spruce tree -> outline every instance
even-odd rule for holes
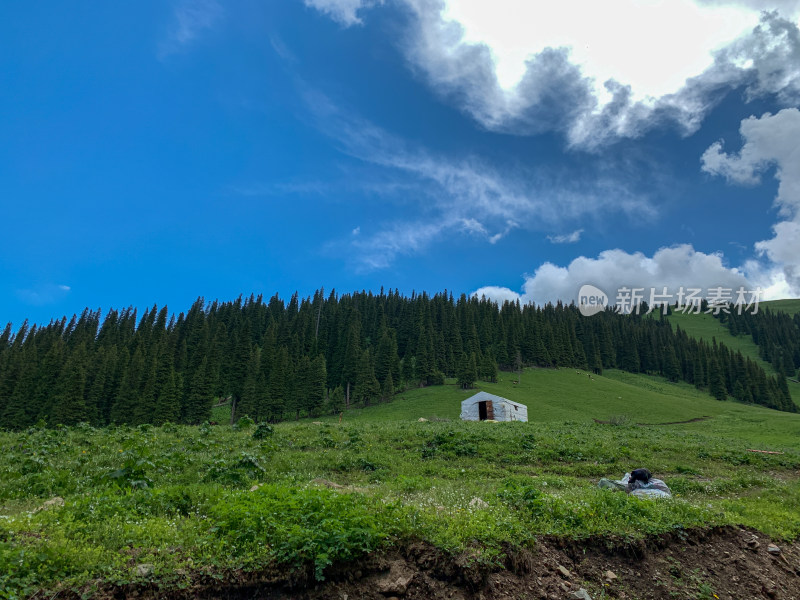
[[[709,362],[709,393],[718,400],[727,400],[727,394],[721,369],[716,358],[711,358]]]
[[[58,390],[56,394],[53,415],[55,423],[66,425],[74,425],[87,419],[88,413],[84,397],[86,377],[86,349],[82,343],[69,357],[60,374]]]
[[[344,408],[344,392],[341,386],[338,386],[332,390],[329,395],[327,409],[330,414],[336,414],[341,412]]]
[[[680,367],[674,348],[670,346],[671,347],[665,349],[666,356],[665,357],[664,374],[667,379],[672,382],[677,382],[680,377]]]
[[[325,397],[327,376],[324,355],[318,355],[314,360],[309,363],[304,389],[304,396],[302,400],[303,407],[309,416],[317,416],[321,411]]]
[[[212,386],[210,378],[208,374],[208,365],[207,361],[204,357],[195,372],[189,387],[189,391],[182,408],[182,422],[194,425],[200,424],[209,419],[213,402],[212,390]]]
[[[362,353],[353,394],[352,399],[361,406],[368,406],[376,401],[380,398],[381,389],[380,385],[375,376],[370,354],[368,349]]]
[[[381,397],[382,401],[387,402],[391,401],[394,394],[394,382],[391,371],[389,371],[386,376],[381,388]]]
[[[110,410],[110,419],[113,424],[130,424],[134,422],[135,414],[143,379],[145,375],[145,365],[142,350],[138,346],[122,375],[119,391]]]
[[[246,415],[257,421],[259,420],[259,396],[261,392],[258,385],[261,372],[260,350],[257,348],[252,350],[247,365],[244,383],[241,389],[241,397],[235,406],[235,412],[232,416],[232,421],[236,421],[241,417]]]
[[[475,365],[475,356],[473,352],[469,357],[466,353],[462,353],[457,371],[457,384],[463,389],[468,389],[472,388],[477,378],[477,375]]]
[[[168,422],[176,423],[180,418],[180,386],[173,366],[170,363],[170,367],[165,378],[158,392],[157,400],[152,419],[153,425],[162,425]]]

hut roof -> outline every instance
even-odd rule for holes
[[[481,391],[461,402],[463,406],[466,403],[472,404],[472,403],[485,401],[502,402],[517,406],[524,407],[525,405],[510,400],[506,398],[491,394],[485,391]]]

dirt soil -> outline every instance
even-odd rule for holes
[[[421,542],[327,569],[325,582],[318,583],[307,573],[231,574],[221,581],[208,576],[196,577],[187,589],[170,591],[153,587],[129,586],[105,589],[94,596],[100,598],[238,599],[369,600],[500,600],[522,599],[553,600],[616,598],[630,600],[659,599],[699,600],[800,600],[800,541],[789,543],[774,542],[760,532],[738,527],[723,527],[697,530],[682,530],[634,541],[602,536],[580,540],[543,536],[533,551],[508,551],[504,569],[482,569],[475,566],[479,548],[453,558]]]

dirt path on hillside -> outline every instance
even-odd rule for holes
[[[258,574],[231,574],[223,582],[204,575],[186,589],[169,591],[135,585],[105,589],[94,598],[236,599],[373,600],[565,600],[581,597],[582,588],[592,600],[615,598],[627,600],[664,599],[699,600],[800,600],[800,542],[789,544],[776,542],[779,553],[765,534],[738,527],[722,527],[704,530],[681,530],[632,542],[617,538],[595,537],[580,541],[554,537],[543,537],[534,551],[511,552],[505,558],[505,569],[486,570],[475,566],[480,549],[456,557],[448,556],[426,544],[418,543],[326,570],[326,582],[316,583],[310,576],[277,572]]]
[[[711,416],[703,416],[681,421],[666,422],[656,423],[636,423],[637,426],[645,427],[646,426],[655,426],[670,425],[687,424],[705,421],[711,419]],[[613,424],[613,421],[593,419],[594,422],[598,424]]]

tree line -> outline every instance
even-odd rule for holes
[[[717,316],[728,328],[732,335],[750,335],[759,348],[760,357],[765,361],[771,363],[777,372],[784,376],[795,378],[800,378],[800,314],[791,315],[781,311],[773,311],[768,308],[758,311],[755,315],[750,311],[742,311],[741,315],[732,305],[727,311],[720,311]]]
[[[136,309],[90,310],[40,326],[25,323],[15,332],[10,323],[0,335],[0,428],[24,428],[42,421],[49,425],[88,422],[94,425],[180,422],[194,425],[209,420],[214,402],[229,401],[236,417],[246,414],[257,420],[272,422],[339,411],[389,400],[399,391],[410,387],[443,384],[446,377],[455,377],[461,386],[470,388],[477,379],[495,381],[499,369],[516,370],[525,366],[581,368],[598,372],[612,368],[659,375],[693,384],[721,400],[731,397],[781,410],[796,411],[783,377],[770,377],[756,363],[714,341],[710,344],[690,338],[659,315],[622,315],[609,311],[584,318],[572,304],[525,305],[445,293],[407,295],[381,289],[380,293],[324,294],[323,289],[302,300],[296,293],[287,303],[276,295],[268,300],[252,296],[227,302],[198,300],[184,313],[170,314],[166,307],[152,307],[139,316]]]

